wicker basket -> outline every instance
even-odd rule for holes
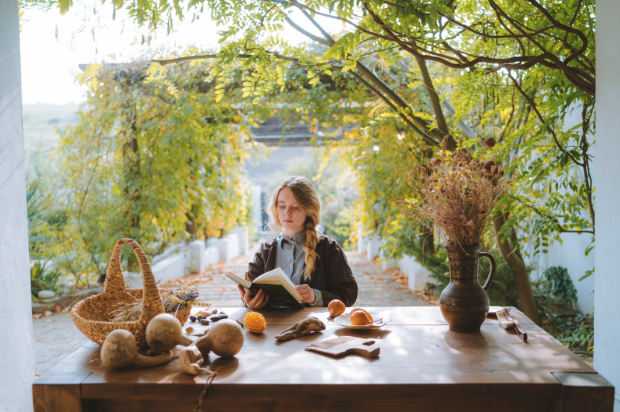
[[[156,283],[148,260],[143,250],[137,242],[127,237],[118,241],[114,247],[107,271],[104,292],[84,299],[75,304],[71,311],[71,318],[79,330],[89,339],[101,346],[108,334],[117,329],[124,329],[129,331],[134,335],[139,346],[146,346],[145,333],[148,322],[157,315],[165,312],[158,287]],[[125,243],[131,246],[138,260],[143,276],[143,289],[127,289],[120,261],[120,250]],[[111,320],[112,314],[116,309],[143,297],[141,316],[138,321],[116,322]],[[178,310],[175,315],[182,325],[186,322],[190,312],[190,307]]]

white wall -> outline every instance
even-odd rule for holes
[[[18,14],[17,0],[0,0],[0,291],[2,295],[0,302],[0,412],[19,412],[32,411],[32,394],[31,387],[34,377],[33,335],[31,311],[26,203],[24,164],[24,147],[22,123],[22,110]]]
[[[531,274],[533,279],[539,279],[548,267],[559,266],[566,268],[577,291],[578,302],[577,309],[584,313],[592,313],[594,309],[594,276],[590,277],[582,281],[578,280],[595,267],[595,259],[593,251],[586,257],[585,252],[590,245],[592,236],[587,234],[564,233],[560,235],[563,243],[555,242],[549,246],[547,254],[538,254],[532,259],[526,259],[526,264],[534,269]],[[573,104],[564,118],[563,130],[567,131],[581,123],[582,104]],[[571,172],[572,176],[579,177],[583,182],[583,173],[581,168],[573,165]],[[526,249],[529,254],[533,255],[536,236],[530,236],[531,240]],[[589,220],[590,216],[587,211],[582,211],[582,217]],[[593,180],[596,187],[596,170],[591,170]],[[593,143],[595,137],[589,134],[587,135],[588,142]],[[544,184],[539,184],[538,188],[543,191],[547,190]],[[559,188],[560,192],[569,192]]]
[[[262,194],[262,190],[260,185],[252,185],[252,219],[254,224],[255,230],[251,233],[259,233],[263,230],[262,213],[262,202],[261,198]]]
[[[620,65],[620,37],[618,29],[620,21],[620,0],[598,0],[596,5],[597,25],[596,51],[597,59],[597,108],[597,140],[595,166],[597,179],[596,186],[596,228],[597,234],[595,256],[596,269],[595,280],[595,333],[594,368],[615,386],[617,395],[620,387],[620,352],[618,348],[620,340],[620,322],[618,305],[620,289],[620,270],[618,244],[618,237],[620,233],[620,79],[617,72]],[[620,412],[620,402],[616,401],[615,410]]]
[[[404,274],[408,276],[408,288],[413,291],[424,291],[427,282],[434,283],[430,276],[431,272],[418,262],[415,257],[404,255],[397,263],[398,267]]]
[[[541,277],[543,272],[549,267],[556,266],[560,266],[566,268],[577,290],[578,304],[578,309],[584,313],[592,313],[594,310],[594,297],[595,277],[591,276],[581,281],[578,280],[588,271],[595,267],[595,254],[593,250],[586,258],[585,251],[590,243],[591,236],[588,234],[581,235],[568,233],[561,234],[562,244],[556,242],[548,248],[549,253],[545,254],[539,254],[533,262],[529,261],[526,263],[533,266],[532,278],[537,279]]]

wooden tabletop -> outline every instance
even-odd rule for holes
[[[464,334],[449,331],[438,307],[368,308],[391,322],[379,329],[370,331],[350,330],[328,322],[326,308],[311,308],[300,310],[262,310],[269,325],[263,334],[250,333],[244,328],[245,344],[236,358],[228,359],[211,356],[208,368],[219,372],[208,393],[209,410],[382,410],[388,407],[393,410],[411,410],[412,401],[420,411],[486,410],[513,411],[612,411],[614,388],[588,365],[516,309],[510,311],[528,333],[528,342],[524,344],[515,333],[501,329],[496,319],[486,319],[480,333]],[[91,343],[81,348],[34,383],[35,411],[164,410],[184,411],[193,409],[206,381],[205,375],[195,377],[181,372],[177,358],[165,366],[150,369],[109,370],[101,365],[98,345]],[[379,357],[370,359],[355,355],[338,359],[304,350],[306,346],[339,336],[354,336],[379,340],[381,350]],[[326,323],[326,331],[280,343],[274,337],[293,323],[314,315]],[[231,319],[242,320],[248,309],[227,309]],[[192,326],[199,331],[203,326],[189,322],[185,326]]]

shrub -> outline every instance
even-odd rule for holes
[[[593,314],[586,315],[576,310],[577,292],[566,268],[557,266],[551,267],[544,271],[542,279],[535,283],[535,297],[538,303],[544,329],[555,337],[572,350],[579,351],[591,351],[591,341],[594,335],[593,323],[595,318]]]
[[[53,269],[48,266],[47,262],[36,261],[30,268],[31,294],[36,298],[40,291],[45,290],[57,291],[60,289],[57,283],[61,273],[58,269]]]

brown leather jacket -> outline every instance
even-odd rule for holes
[[[336,241],[328,236],[321,235],[315,250],[318,256],[310,281],[303,279],[302,283],[321,291],[324,307],[333,299],[339,299],[348,307],[353,305],[356,300],[358,291],[357,284],[344,253]],[[275,268],[276,249],[278,244],[275,238],[261,244],[253,259],[249,264],[248,276],[250,281]]]

